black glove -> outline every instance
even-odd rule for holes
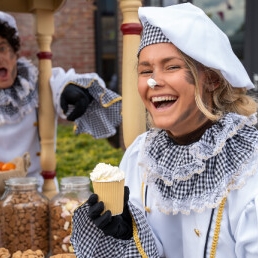
[[[68,110],[68,105],[74,105],[74,110],[68,115],[67,120],[72,121],[73,121],[78,118],[85,113],[86,110],[93,98],[92,97],[89,93],[88,90],[73,84],[68,84],[64,89],[61,95],[60,105],[63,110],[64,114],[66,114]]]
[[[105,212],[105,213],[101,215],[104,209],[104,202],[98,202],[98,198],[97,194],[92,194],[89,198],[87,202],[90,206],[88,215],[93,221],[96,226],[103,231],[106,236],[112,236],[118,239],[127,240],[131,238],[133,234],[132,227],[132,219],[128,207],[129,193],[129,189],[126,185],[124,188],[124,206],[123,213],[120,215],[113,216],[109,210]]]

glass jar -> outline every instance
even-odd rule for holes
[[[92,193],[90,190],[90,181],[88,177],[73,176],[75,177],[66,177],[61,179],[60,186],[60,192],[50,200],[50,241],[51,255],[66,253],[73,253],[74,251],[72,246],[70,242],[70,238],[72,227],[72,216],[75,209],[80,205],[85,202]]]
[[[8,249],[11,254],[17,251],[25,251],[29,249],[35,251],[40,249],[44,253],[45,257],[49,252],[49,200],[37,190],[38,186],[38,182],[36,178],[30,177],[23,177],[21,178],[11,178],[5,181],[6,189],[0,200],[0,246]]]

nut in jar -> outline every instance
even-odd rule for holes
[[[6,189],[0,201],[0,246],[9,250],[11,254],[15,253],[17,251],[25,251],[29,249],[35,251],[41,249],[45,256],[49,253],[49,203],[47,198],[37,191],[38,184],[36,178],[28,178],[11,178],[5,181]]]
[[[50,204],[50,241],[51,253],[52,255],[68,253],[73,253],[74,251],[72,246],[70,242],[70,238],[72,227],[72,219],[73,213],[76,208],[87,200],[91,193],[89,187],[90,182],[88,177],[78,177],[66,177],[61,179],[60,188],[60,193],[51,199]]]

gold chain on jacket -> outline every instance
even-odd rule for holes
[[[148,258],[148,257],[145,251],[144,252],[144,248],[143,248],[138,235],[138,232],[136,224],[133,218],[132,217],[133,233],[133,237],[137,248],[142,258]]]
[[[219,237],[221,224],[223,213],[224,208],[226,201],[226,199],[228,198],[224,197],[219,206],[217,215],[215,228],[212,243],[210,255],[210,258],[215,258],[217,248]]]

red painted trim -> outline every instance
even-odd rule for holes
[[[38,58],[41,59],[52,59],[52,53],[50,52],[39,52],[37,55]]]
[[[56,175],[56,171],[42,171],[41,174],[44,179],[53,179]]]
[[[125,23],[127,24],[122,24],[120,28],[121,32],[122,30],[123,35],[129,35],[133,34],[140,35],[142,30],[142,25],[139,23]]]

